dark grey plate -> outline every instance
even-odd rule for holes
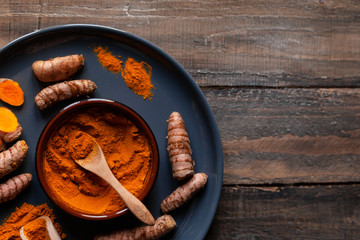
[[[171,175],[171,169],[166,149],[167,120],[172,111],[177,111],[182,114],[189,133],[195,161],[195,171],[208,173],[209,178],[205,189],[195,196],[191,202],[171,213],[177,223],[177,229],[167,236],[168,239],[200,239],[204,238],[210,226],[216,211],[221,191],[223,172],[223,158],[220,138],[215,120],[207,102],[200,89],[191,77],[177,62],[161,49],[149,42],[131,34],[115,29],[101,26],[80,24],[82,25],[67,25],[51,27],[24,36],[10,43],[0,50],[0,77],[10,78],[20,83],[25,93],[25,104],[21,107],[12,107],[2,102],[0,106],[6,106],[13,110],[24,130],[22,137],[28,144],[30,148],[25,162],[21,167],[8,177],[24,172],[31,172],[34,177],[33,182],[29,188],[15,199],[0,206],[0,219],[3,220],[24,203],[38,204],[47,203],[54,209],[58,221],[71,239],[91,239],[94,234],[140,224],[130,213],[115,219],[103,221],[92,221],[76,218],[67,214],[53,204],[44,192],[37,178],[35,167],[35,151],[38,138],[46,123],[65,106],[81,98],[63,102],[43,112],[38,111],[33,101],[35,94],[48,84],[41,83],[33,76],[31,65],[35,60],[44,59],[72,54],[82,54],[85,58],[85,68],[75,75],[74,79],[84,78],[93,80],[99,87],[91,97],[111,99],[123,103],[138,112],[150,126],[158,143],[160,158],[159,174],[152,190],[144,202],[156,219],[160,214],[160,202],[175,189],[178,185]],[[107,46],[115,55],[121,55],[124,60],[130,56],[138,61],[145,61],[153,67],[152,80],[155,87],[154,95],[151,101],[143,99],[128,89],[120,74],[115,74],[102,67],[93,52],[93,46],[98,45]]]

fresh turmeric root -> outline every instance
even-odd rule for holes
[[[4,132],[0,131],[0,138],[1,138],[7,143],[13,142],[14,141],[18,139],[21,135],[23,130],[20,124],[19,123],[17,127],[14,131],[10,132]]]
[[[175,209],[181,206],[187,202],[201,189],[206,185],[208,176],[204,173],[197,173],[188,181],[183,185],[179,187],[172,193],[166,198],[165,198],[161,204],[161,208],[162,212],[166,213]]]
[[[0,152],[4,151],[6,149],[6,145],[3,139],[0,138]]]
[[[35,75],[40,81],[47,82],[52,82],[66,80],[71,76],[81,69],[84,65],[84,59],[82,55],[68,55],[70,56],[58,57],[44,61],[42,60],[35,61],[32,66],[33,71]]]
[[[32,180],[32,175],[29,173],[24,173],[22,174],[21,174],[11,178],[4,183],[0,185],[0,203],[1,203],[12,200],[26,188],[29,186]]]
[[[194,175],[194,162],[192,158],[192,152],[188,135],[184,122],[181,116],[178,112],[173,112],[170,116],[168,123],[168,134],[167,138],[168,144],[167,149],[172,167],[172,172],[173,176],[176,180],[181,181],[189,178]]]
[[[7,150],[0,153],[0,178],[1,178],[10,173],[19,167],[25,158],[28,150],[28,146],[24,140],[20,140]]]
[[[81,95],[89,94],[95,91],[97,87],[95,83],[90,80],[73,80],[71,81],[67,81],[55,84],[47,87],[42,90],[37,94],[35,98],[35,102],[37,106],[41,111],[49,107],[55,103],[60,101],[77,97]]]
[[[120,231],[115,232],[107,235],[97,236],[93,240],[150,240],[157,239],[163,236],[169,232],[176,227],[176,223],[174,219],[169,215],[163,215],[157,219],[153,226],[144,226],[132,229]]]
[[[13,112],[7,108],[3,107],[0,107],[0,138],[1,138],[6,142],[11,142],[19,138],[22,132],[22,128],[18,122],[17,118]]]
[[[4,78],[0,78],[0,99],[5,102],[13,106],[21,106],[24,102],[24,93],[19,84],[13,80]]]

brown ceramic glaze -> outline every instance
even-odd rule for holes
[[[135,111],[124,105],[110,100],[102,99],[90,99],[74,103],[68,106],[61,111],[52,119],[51,119],[42,132],[38,141],[36,152],[36,169],[41,184],[46,193],[52,200],[56,204],[65,211],[74,216],[91,220],[103,220],[113,218],[122,215],[128,211],[126,207],[117,211],[108,214],[94,215],[83,213],[73,209],[63,202],[52,195],[49,187],[43,174],[43,159],[42,155],[46,147],[48,140],[56,126],[68,117],[68,116],[77,111],[91,107],[105,108],[116,113],[123,115],[136,124],[139,129],[148,137],[151,146],[152,154],[152,161],[150,173],[146,179],[143,190],[138,197],[141,201],[144,199],[151,189],[158,173],[159,159],[158,147],[154,136],[151,130],[142,117],[138,115]]]

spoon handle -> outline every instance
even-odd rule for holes
[[[115,190],[120,196],[128,208],[137,218],[143,222],[148,225],[153,225],[155,224],[155,220],[154,218],[144,204],[136,197],[131,193],[123,186],[122,186],[116,178],[111,174],[108,179],[109,180],[108,182]]]
[[[40,218],[42,218],[46,221],[47,229],[48,232],[51,240],[61,240],[61,238],[58,233],[50,218],[47,216],[43,216]]]
[[[28,239],[25,235],[23,230],[23,226],[20,230],[20,238],[23,240],[28,240]]]

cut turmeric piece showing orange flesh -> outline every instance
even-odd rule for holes
[[[5,132],[12,132],[16,130],[19,124],[18,123],[17,117],[15,115],[12,111],[5,107],[0,107],[0,131]]]
[[[2,79],[4,78],[0,79],[0,99],[5,102],[13,106],[19,106],[23,104],[24,102],[24,93],[19,84],[16,82],[10,79]]]

